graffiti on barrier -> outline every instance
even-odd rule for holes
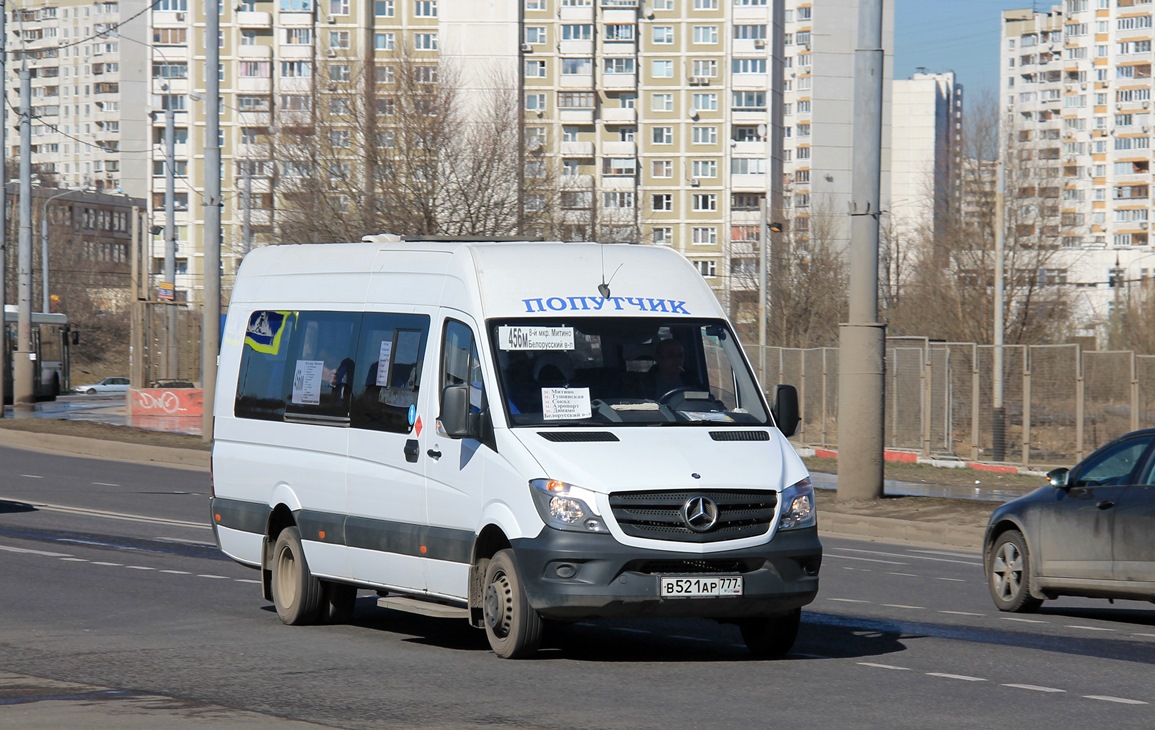
[[[201,417],[203,408],[203,389],[142,389],[132,391],[131,403],[132,415]]]

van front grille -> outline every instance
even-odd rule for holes
[[[777,493],[770,491],[719,490],[701,491],[679,490],[673,491],[624,492],[611,494],[609,500],[615,520],[625,534],[635,537],[660,540],[701,543],[725,541],[765,534],[773,521],[777,505]],[[717,507],[717,515],[713,524],[703,531],[693,529],[685,514],[686,505],[696,498],[703,498]]]

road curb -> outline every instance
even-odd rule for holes
[[[3,427],[0,431],[0,446],[4,446],[51,453],[59,455],[85,457],[136,463],[147,463],[208,471],[210,467],[210,451],[165,447],[134,443],[19,430]]]

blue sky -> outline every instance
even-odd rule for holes
[[[1002,11],[1006,9],[1032,8],[1030,0],[895,0],[894,29],[895,39],[893,75],[895,79],[909,78],[920,66],[931,72],[954,71],[968,98],[977,98],[982,91],[995,92],[998,85],[998,59]],[[1047,11],[1054,5],[1061,5],[1062,0],[1033,3],[1036,10]]]

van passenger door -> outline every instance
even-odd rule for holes
[[[476,337],[477,327],[470,318],[455,310],[442,310],[436,392],[425,403],[431,428],[424,438],[429,528],[426,573],[429,591],[434,594],[464,598],[467,594],[468,574],[476,528],[482,508],[485,466],[491,451],[476,438],[455,439],[445,436],[435,425],[444,386],[464,383],[470,385],[470,409],[478,412],[487,407],[485,378]]]
[[[428,458],[418,444],[433,425],[433,418],[419,416],[436,405],[436,368],[424,368],[432,313],[411,313],[365,313],[358,344],[356,376],[352,384],[351,425],[349,440],[347,541],[355,578],[382,586],[419,591],[424,590],[423,532],[426,524],[424,469]]]

